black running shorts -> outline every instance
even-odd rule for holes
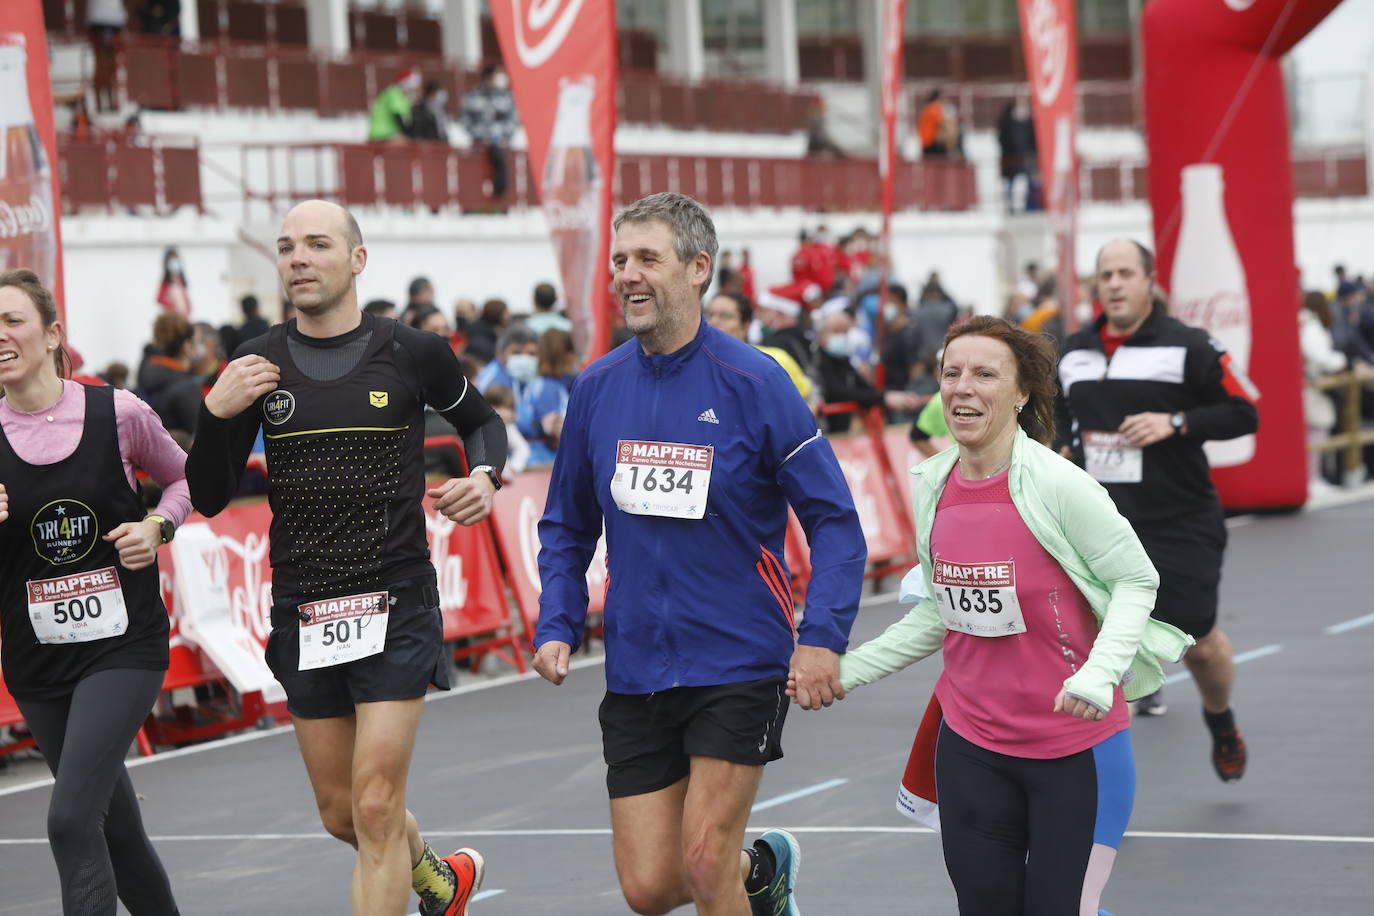
[[[1152,617],[1177,627],[1195,638],[1202,638],[1213,629],[1217,620],[1219,586],[1227,536],[1223,515],[1219,509],[1212,513],[1135,526],[1136,533],[1159,574],[1160,584]]]
[[[431,575],[401,581],[386,589],[393,600],[389,611],[386,640],[382,653],[343,664],[303,671],[299,670],[299,622],[273,628],[266,645],[265,660],[287,695],[287,710],[294,716],[312,719],[341,717],[354,714],[357,703],[413,699],[423,696],[431,684],[443,690],[450,689],[449,666],[443,647],[443,628],[435,576]],[[282,599],[274,608],[275,620],[296,615],[299,601]]]
[[[705,687],[680,687],[645,695],[606,693],[599,710],[609,795],[613,799],[666,789],[689,774],[691,756],[711,757],[751,766],[762,766],[783,756],[780,738],[789,703],[783,678],[775,678]]]

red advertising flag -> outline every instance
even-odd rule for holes
[[[590,361],[607,351],[609,339],[609,250],[614,158],[615,105],[617,70],[615,7],[613,0],[492,0],[491,13],[527,139],[532,171],[540,193],[558,259],[567,314],[572,322],[575,348]]]
[[[885,0],[883,8],[882,34],[882,81],[880,93],[880,106],[882,135],[879,152],[879,169],[882,186],[882,215],[879,262],[880,276],[875,351],[881,355],[885,324],[882,305],[886,299],[891,250],[891,216],[894,205],[894,185],[897,115],[902,74],[905,0]],[[882,386],[886,366],[879,365],[878,385]]]
[[[5,0],[5,17],[0,23],[0,271],[26,267],[36,271],[42,283],[53,291],[61,317],[65,318],[61,262],[57,170],[52,98],[44,21],[40,0]]]
[[[1032,89],[1032,107],[1048,215],[1056,244],[1059,269],[1057,286],[1061,309],[1067,331],[1076,330],[1078,287],[1075,259],[1078,199],[1077,114],[1076,104],[1077,62],[1076,14],[1074,0],[1018,0],[1024,51]]]

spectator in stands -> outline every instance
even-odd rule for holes
[[[498,338],[511,323],[511,315],[507,303],[500,299],[490,299],[484,303],[478,320],[472,324],[468,331],[468,339],[467,352],[484,364],[489,364],[495,359]]]
[[[883,307],[883,320],[884,328],[880,351],[885,369],[884,390],[909,391],[917,376],[927,368],[921,363],[922,341],[920,329],[910,320],[909,299],[906,287],[899,283],[889,283],[887,290],[887,297]]]
[[[834,258],[828,240],[818,235],[814,236],[803,230],[798,235],[799,247],[790,260],[793,283],[805,287],[813,284],[819,287],[821,297],[827,294],[833,289],[835,279],[835,269]]]
[[[536,335],[542,336],[546,330],[552,328],[571,333],[572,327],[570,320],[556,310],[557,300],[557,292],[551,284],[543,281],[534,288],[532,300],[534,312],[524,321]]]
[[[757,301],[754,273],[752,267],[750,249],[746,247],[741,249],[738,271],[740,276],[740,288],[744,295],[752,301]]]
[[[530,446],[525,440],[516,423],[516,407],[513,393],[507,386],[496,384],[490,386],[484,394],[486,400],[502,419],[506,426],[508,450],[507,461],[502,473],[503,477],[509,477],[522,472],[528,466],[530,458]]]
[[[539,336],[538,357],[538,370],[540,377],[553,380],[567,391],[571,391],[572,384],[578,372],[578,361],[570,331],[555,327],[546,330]]]
[[[422,75],[414,68],[405,68],[398,73],[394,81],[379,93],[371,108],[368,138],[369,142],[398,142],[408,138],[413,105],[418,98],[422,83]]]
[[[145,0],[138,12],[142,34],[150,36],[157,36],[171,38],[180,38],[181,31],[180,26],[181,4],[180,0]]]
[[[518,112],[509,88],[508,76],[501,65],[493,63],[482,67],[479,83],[464,95],[459,114],[460,122],[475,144],[486,150],[491,170],[491,198],[494,208],[501,209],[508,186],[508,170],[507,163],[509,140],[519,127]]]
[[[200,381],[203,393],[209,389],[217,378],[224,362],[225,352],[219,331],[212,325],[207,322],[195,322],[193,326],[193,335],[190,370]]]
[[[1357,280],[1344,280],[1338,288],[1337,297],[1332,309],[1332,333],[1336,347],[1346,354],[1352,364],[1358,361],[1374,364],[1374,313],[1367,322],[1365,315],[1372,310],[1363,284]]]
[[[269,323],[260,313],[260,303],[256,296],[250,294],[240,298],[240,309],[243,315],[243,320],[239,328],[239,341],[246,341],[267,333],[270,327]]]
[[[946,115],[941,90],[937,88],[930,91],[921,107],[917,121],[917,131],[923,157],[948,157],[951,151],[948,146],[945,125]]]
[[[113,361],[99,375],[106,383],[112,387],[123,389],[127,388],[130,370],[127,364],[119,361]]]
[[[1299,313],[1299,340],[1306,383],[1302,392],[1308,445],[1321,442],[1329,436],[1337,422],[1336,406],[1329,394],[1315,387],[1315,383],[1325,376],[1344,370],[1348,364],[1346,355],[1334,347],[1330,328],[1332,323],[1330,306],[1323,293],[1310,291],[1303,296]],[[1309,492],[1319,492],[1329,487],[1322,475],[1323,454],[1309,450]]]
[[[1007,212],[1038,210],[1036,139],[1027,101],[1020,97],[1006,104],[998,120],[998,137],[1001,175],[1005,183],[1006,205]],[[1025,179],[1026,191],[1018,193],[1018,182]]]
[[[818,96],[813,99],[808,112],[806,129],[807,137],[807,155],[831,158],[844,158],[845,152],[830,135],[825,122],[825,110],[824,101]]]
[[[432,333],[447,339],[452,333],[447,317],[440,309],[432,305],[421,305],[412,310],[409,324],[414,328]]]
[[[1016,281],[1016,291],[1023,295],[1028,303],[1033,302],[1040,294],[1042,282],[1042,275],[1037,261],[1027,261],[1023,268],[1023,275]],[[1008,315],[1009,320],[1019,321],[1021,317],[1015,317]]]
[[[364,312],[378,317],[387,318],[396,318],[396,307],[395,303],[389,300],[380,298],[369,301],[363,308]]]
[[[407,293],[407,303],[400,316],[399,320],[407,324],[412,324],[412,318],[416,311],[424,307],[435,307],[435,293],[432,283],[427,277],[417,276],[410,281]]]
[[[186,317],[174,312],[161,312],[153,322],[153,346],[138,371],[136,393],[153,408],[174,440],[187,449],[193,436],[203,397],[199,379],[192,373],[192,365],[199,360],[194,348],[194,329]]]
[[[892,411],[915,411],[920,405],[920,399],[908,392],[902,391],[879,392],[869,381],[862,377],[850,360],[851,341],[850,332],[854,326],[853,316],[844,310],[834,310],[822,319],[818,368],[822,398],[827,403],[856,403],[862,408],[885,406]],[[850,414],[834,414],[826,418],[829,433],[847,432],[851,424]]]
[[[183,263],[176,248],[168,245],[164,251],[163,273],[156,300],[161,307],[169,311],[185,316],[189,316],[191,309],[189,301],[189,290]]]
[[[705,319],[713,327],[740,340],[747,342],[748,330],[753,319],[754,310],[751,302],[738,291],[722,292],[714,296],[705,309]],[[785,349],[760,343],[758,349],[770,356],[784,368],[804,399],[810,403],[813,391],[812,381],[798,363]]]
[[[476,383],[479,392],[483,392],[493,384],[502,384],[511,389],[519,402],[526,388],[538,375],[538,338],[524,323],[514,323],[504,330],[498,341],[495,358],[479,372]]]
[[[127,24],[127,12],[122,0],[88,0],[86,16],[88,35],[94,58],[93,86],[95,94],[97,112],[117,110],[115,95],[115,54],[120,34]]]
[[[86,101],[84,96],[79,96],[71,102],[71,122],[70,127],[73,142],[80,143],[88,143],[92,141],[93,137],[92,125]]]
[[[760,342],[765,345],[779,348],[787,352],[806,374],[811,375],[815,364],[815,341],[808,324],[803,321],[801,302],[767,289],[764,294],[756,303],[756,313],[761,329]]]
[[[418,104],[413,107],[409,127],[409,136],[416,141],[448,141],[446,105],[448,98],[447,92],[437,82],[431,81],[425,84]]]

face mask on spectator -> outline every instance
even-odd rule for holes
[[[492,85],[497,89],[505,90],[509,85],[509,76],[503,72],[492,75]]]
[[[526,383],[531,381],[537,376],[538,366],[537,358],[534,354],[516,353],[506,357],[506,370],[516,382]]]
[[[826,339],[824,346],[825,353],[837,358],[848,358],[850,354],[850,342],[847,335],[832,335]]]
[[[887,324],[891,324],[897,321],[900,313],[899,307],[891,302],[884,305],[883,315],[884,320]]]

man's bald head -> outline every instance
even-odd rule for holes
[[[350,250],[364,244],[360,227],[350,211],[338,204],[320,199],[311,199],[298,204],[289,211],[283,223],[283,228],[294,221],[307,221],[318,226],[322,222],[332,225],[333,233],[345,242]]]

